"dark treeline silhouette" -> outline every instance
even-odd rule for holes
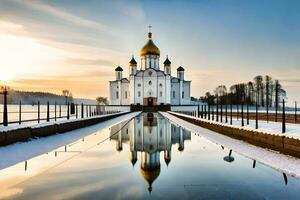
[[[239,105],[243,104],[256,105],[264,107],[279,107],[281,100],[286,97],[286,91],[282,87],[278,80],[273,80],[269,75],[264,76],[258,76],[254,77],[253,81],[250,81],[246,83],[240,83],[230,86],[228,90],[224,85],[217,86],[213,94],[209,92],[205,92],[205,96],[200,97],[200,100],[214,106],[217,102],[220,104],[227,104],[231,103],[234,105]]]
[[[58,104],[62,104],[62,105],[66,104],[66,95],[64,94],[60,95],[47,92],[40,92],[26,91],[22,91],[11,89],[9,89],[8,92],[7,101],[8,99],[8,104],[19,104],[21,100],[23,105],[37,105],[38,102],[43,105],[47,104],[48,100],[53,105],[55,101]],[[68,98],[68,102],[91,104],[95,104],[96,100],[82,99],[76,99],[69,95]],[[3,98],[0,98],[0,104],[3,104]]]

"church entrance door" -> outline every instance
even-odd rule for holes
[[[148,99],[148,106],[153,106],[153,99],[154,98],[150,97]]]

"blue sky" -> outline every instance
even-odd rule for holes
[[[4,52],[7,61],[0,61],[1,66],[12,78],[11,83],[14,87],[38,90],[50,85],[53,92],[59,92],[66,87],[72,91],[75,96],[81,96],[93,98],[101,94],[108,95],[108,81],[114,78],[114,68],[119,64],[124,67],[127,74],[128,61],[133,53],[139,61],[139,51],[146,41],[147,25],[152,24],[154,41],[161,51],[161,62],[168,53],[172,65],[173,75],[179,64],[186,68],[186,78],[192,80],[192,95],[198,97],[208,91],[212,91],[217,85],[224,84],[229,87],[232,83],[246,82],[252,79],[255,75],[270,75],[275,79],[279,79],[287,90],[289,95],[289,101],[300,100],[300,58],[300,1],[265,0],[255,1],[204,0],[194,1],[125,1],[67,0],[37,1],[4,0],[0,2],[0,44],[8,46],[11,52]],[[33,61],[28,58],[35,53]],[[13,61],[10,57],[21,57]],[[28,52],[25,57],[22,52]]]

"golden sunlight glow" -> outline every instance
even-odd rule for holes
[[[6,34],[0,34],[0,53],[1,57],[0,62],[0,69],[1,73],[0,78],[2,80],[9,80],[22,77],[23,79],[27,74],[34,75],[38,75],[46,69],[51,69],[55,66],[54,62],[63,58],[62,52],[60,50],[46,46],[41,44],[36,40],[31,38],[12,35]]]

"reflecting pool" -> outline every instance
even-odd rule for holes
[[[75,142],[6,169],[0,171],[0,198],[9,199],[300,199],[300,181],[279,171],[273,169],[255,161],[240,155],[230,149],[225,148],[189,131],[156,113],[142,113],[134,118],[101,130]]]

